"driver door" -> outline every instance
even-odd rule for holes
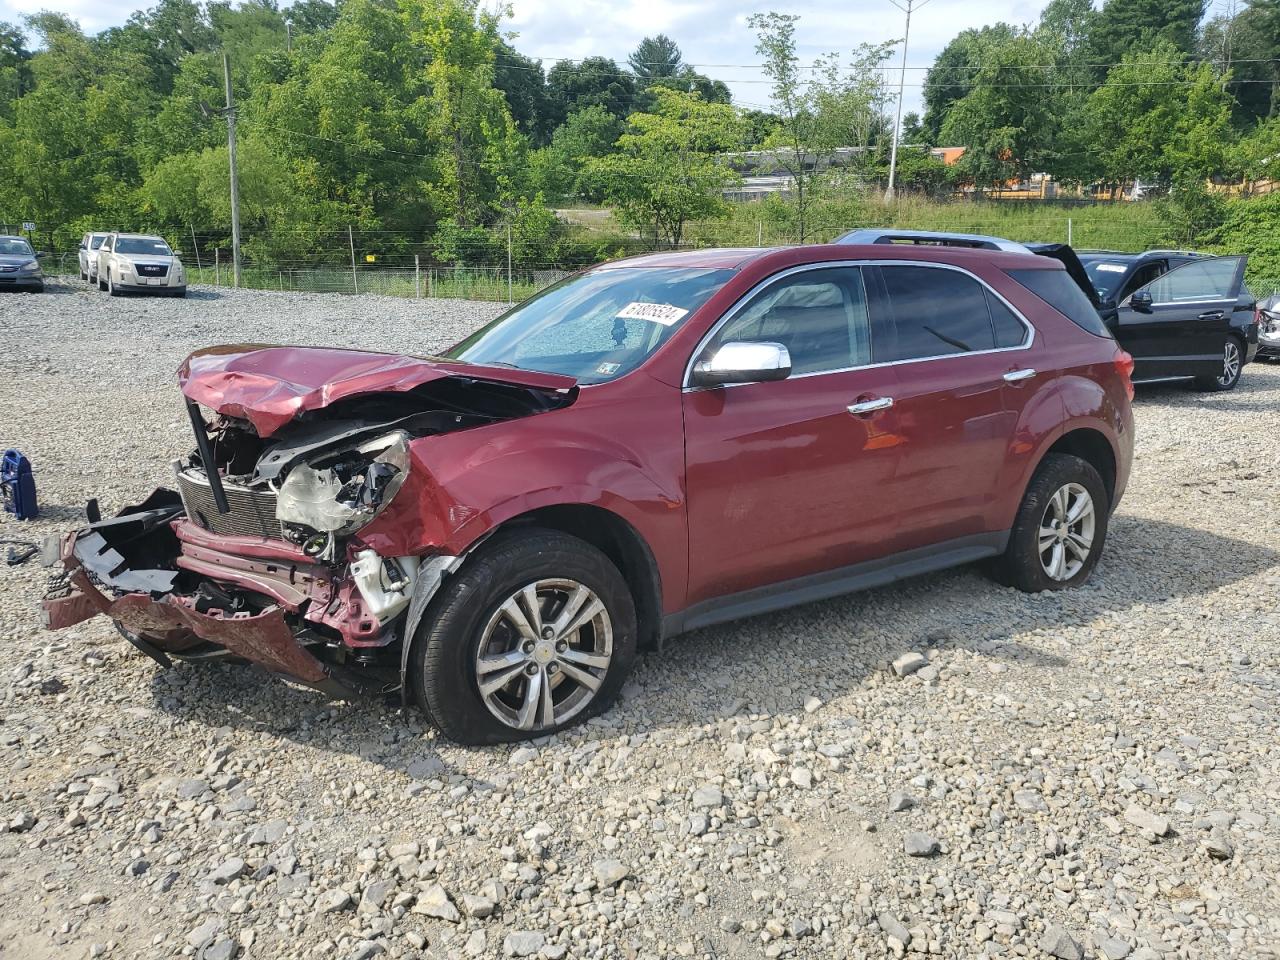
[[[708,359],[726,342],[782,343],[791,355],[792,373],[784,380],[686,388],[683,395],[690,550],[689,603],[693,605],[861,562],[892,552],[898,503],[886,495],[900,459],[896,411],[875,401],[892,397],[896,379],[892,366],[871,367],[871,331],[863,273],[859,267],[813,267],[777,279],[732,314],[699,350],[694,361]]]
[[[1242,286],[1247,257],[1204,257],[1182,264],[1135,291],[1119,306],[1117,340],[1135,358],[1134,380],[1209,375],[1220,372],[1225,340]],[[1142,292],[1150,295],[1150,302],[1143,302]]]

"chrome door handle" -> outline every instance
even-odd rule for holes
[[[848,406],[847,411],[852,415],[860,416],[888,409],[892,407],[894,403],[893,399],[889,397],[882,397],[874,399],[858,402]]]
[[[1015,383],[1030,379],[1036,375],[1036,370],[1031,368],[1026,368],[1018,370],[1011,371],[1004,374],[1003,378],[1006,382]]]
[[[1225,315],[1225,311],[1219,310],[1211,310],[1198,315],[1197,319],[1206,321],[1222,319]]]

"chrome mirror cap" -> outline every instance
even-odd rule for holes
[[[722,345],[710,359],[697,362],[691,371],[690,386],[715,386],[732,383],[747,383],[783,380],[790,376],[792,365],[789,351],[783,344],[774,342],[729,342]]]

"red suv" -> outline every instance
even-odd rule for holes
[[[685,631],[986,558],[1000,581],[1031,592],[1080,585],[1096,565],[1132,460],[1131,363],[1059,263],[1031,255],[947,247],[824,246],[765,250],[721,250],[641,256],[576,274],[516,307],[437,358],[324,348],[233,346],[197,351],[179,369],[197,449],[175,465],[176,487],[68,536],[60,548],[67,573],[44,604],[51,628],[106,613],[130,642],[155,659],[244,660],[341,696],[401,688],[454,740],[479,744],[544,735],[602,710],[621,687],[638,649]]]

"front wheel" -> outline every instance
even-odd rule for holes
[[[1234,389],[1238,384],[1242,371],[1244,356],[1240,340],[1228,335],[1223,348],[1223,358],[1221,371],[1215,376],[1198,377],[1194,382],[1197,389],[1209,392],[1224,392]]]
[[[637,630],[635,605],[624,578],[605,554],[586,542],[556,531],[530,528],[501,535],[485,545],[443,586],[413,644],[411,678],[418,701],[448,738],[463,744],[492,744],[544,736],[587,719],[605,709],[617,695],[635,659]]]
[[[1064,589],[1081,585],[1088,579],[1102,552],[1108,528],[1109,504],[1105,484],[1095,468],[1085,460],[1069,454],[1048,454],[1036,471],[1016,516],[1006,551],[995,563],[993,572],[998,581],[1027,592]]]
[[[107,282],[107,291],[110,296],[116,297],[120,296],[121,292],[120,288],[116,284],[111,275],[108,271]]]

